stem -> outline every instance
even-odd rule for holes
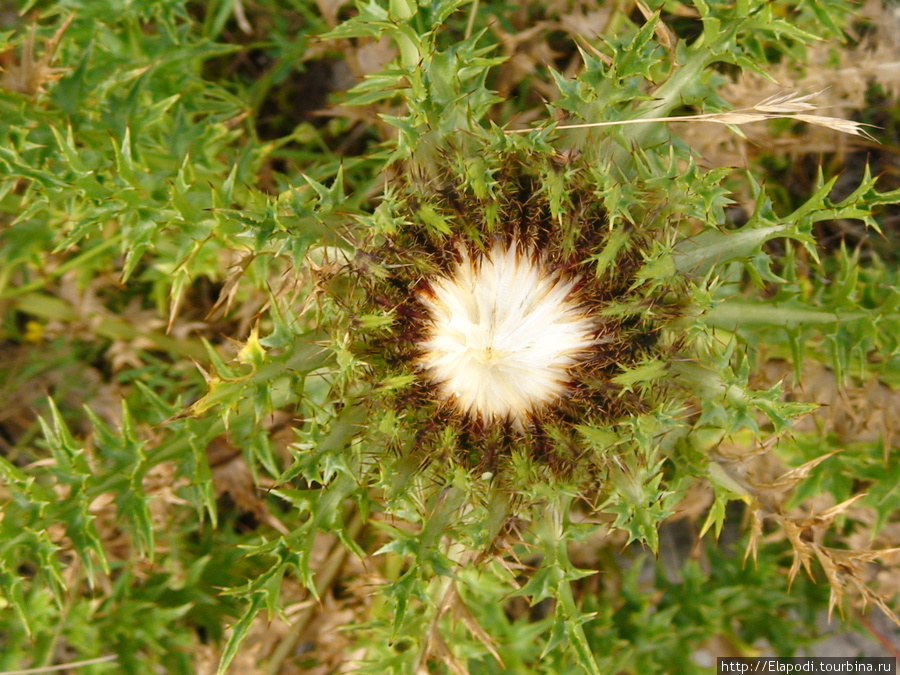
[[[0,675],[32,675],[55,672],[113,661],[118,658],[115,654],[91,659],[48,666],[10,671],[0,671]]]
[[[304,635],[304,628],[308,625],[317,609],[317,605],[311,603],[292,620],[292,632],[280,642],[273,652],[264,671],[267,675],[276,675],[280,672],[284,662],[294,650],[298,642]],[[338,539],[325,562],[316,574],[316,592],[319,598],[323,597],[327,591],[333,584],[339,573],[349,552],[347,548]],[[354,540],[358,537],[365,524],[362,514],[356,510],[346,528],[347,536]]]
[[[104,316],[99,313],[88,313],[82,314],[68,302],[49,294],[38,292],[27,292],[14,298],[12,305],[18,310],[36,317],[68,323],[80,323],[90,327],[96,336],[112,340],[131,341],[139,337],[152,342],[161,350],[176,356],[189,358],[200,361],[205,361],[207,357],[206,349],[197,341],[183,340],[153,331],[145,331],[125,320],[111,316]]]
[[[4,272],[0,280],[0,300],[5,300],[21,296],[46,287],[50,281],[58,279],[70,270],[85,267],[88,262],[116,246],[120,244],[121,236],[117,235],[104,241],[90,249],[62,263],[51,271],[41,270],[41,277],[31,282],[18,285],[10,289],[6,289],[8,275]]]
[[[602,675],[588,641],[582,624],[578,619],[580,612],[573,593],[570,578],[564,578],[559,581],[555,596],[557,603],[556,611],[567,624],[569,636],[569,648],[576,654],[576,659],[588,675]],[[552,562],[562,570],[566,570],[570,567],[565,530],[566,515],[571,505],[572,497],[567,495],[561,495],[554,503],[548,505],[546,522],[541,525],[538,535],[542,542],[546,555],[553,557]]]
[[[896,658],[900,659],[900,650],[891,643],[890,639],[886,636],[874,626],[867,616],[857,609],[855,613],[858,619],[866,629],[881,645],[885,649],[889,652]]]
[[[729,300],[716,306],[704,315],[704,322],[711,326],[732,329],[738,326],[757,325],[779,326],[787,328],[796,327],[806,324],[821,325],[856,320],[868,316],[863,312],[855,312],[839,313],[793,306],[780,306],[742,300]]]
[[[464,36],[466,39],[470,38],[473,32],[476,18],[479,7],[479,0],[474,0],[471,6],[469,15]]]
[[[491,491],[489,506],[485,521],[488,531],[484,550],[479,550],[467,547],[461,540],[451,540],[446,546],[446,555],[454,564],[455,570],[462,570],[489,553],[491,545],[499,534],[508,517],[510,506],[508,496],[495,487]],[[428,658],[432,644],[440,637],[440,619],[452,610],[454,602],[459,602],[456,583],[457,575],[439,576],[433,581],[429,593],[436,609],[428,628],[424,631],[425,639],[420,648],[410,672],[419,673],[421,664]],[[451,485],[446,488],[430,521],[439,523],[442,536],[447,530],[446,523],[448,517],[461,522],[472,510],[471,503],[466,502],[463,492],[457,486]],[[497,662],[499,667],[504,667],[501,657],[488,641],[481,641]]]

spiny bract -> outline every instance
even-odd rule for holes
[[[419,366],[445,399],[467,416],[486,422],[509,420],[517,429],[522,429],[532,414],[565,395],[571,379],[569,371],[584,358],[597,341],[598,323],[586,314],[576,291],[578,280],[564,276],[548,266],[533,251],[521,248],[514,240],[507,245],[495,243],[489,252],[473,257],[463,248],[449,274],[432,280],[417,296],[429,314],[428,328],[420,346]]]

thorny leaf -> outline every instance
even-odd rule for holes
[[[31,29],[23,44],[21,58],[19,63],[6,66],[0,73],[0,87],[9,90],[32,96],[45,92],[44,85],[61,77],[68,69],[51,67],[58,46],[64,34],[76,16],[72,13],[45,44],[44,54],[36,61],[34,53],[36,25],[32,25]]]
[[[828,611],[828,616],[830,621],[835,606],[841,608],[844,595],[848,586],[862,597],[864,603],[871,602],[877,606],[896,624],[900,627],[900,617],[886,604],[886,599],[872,590],[866,582],[864,566],[886,556],[900,552],[898,548],[879,550],[858,550],[852,551],[836,549],[814,544],[811,546],[825,573],[831,589]]]
[[[786,513],[783,508],[791,491],[807,478],[816,467],[840,451],[833,451],[815,458],[768,481],[760,480],[749,464],[772,450],[770,442],[742,454],[735,450],[730,451],[727,463],[720,461],[748,492],[747,497],[755,505],[750,514],[750,531],[744,557],[745,562],[751,555],[756,562],[765,519],[771,519],[778,524],[781,532],[790,542],[793,553],[792,563],[788,573],[788,583],[792,585],[802,567],[810,578],[815,579],[812,564],[813,559],[818,560],[831,588],[829,604],[829,619],[835,606],[840,607],[847,589],[852,588],[863,598],[863,602],[871,602],[883,610],[890,619],[900,626],[900,619],[880,595],[871,589],[866,579],[864,565],[884,556],[895,553],[897,549],[872,550],[868,549],[842,550],[824,546],[821,542],[836,518],[847,514],[850,508],[866,497],[866,493],[859,493],[818,513],[814,512],[798,515]]]
[[[853,346],[858,362],[899,382],[895,348],[869,349],[864,325],[879,326],[880,337],[896,307],[860,283],[867,261],[848,259],[849,274],[835,282],[828,271],[805,269],[819,262],[811,245],[802,260],[788,257],[797,240],[788,235],[781,257],[755,239],[769,227],[805,237],[807,226],[823,218],[862,218],[871,227],[873,206],[891,204],[900,194],[875,193],[870,181],[838,205],[828,201],[831,183],[806,210],[778,218],[769,173],[742,195],[741,178],[725,169],[715,174],[690,164],[685,147],[631,126],[637,141],[612,157],[630,179],[610,184],[607,137],[559,147],[550,132],[506,137],[498,126],[513,116],[523,125],[539,115],[545,101],[578,122],[722,109],[727,100],[737,110],[672,121],[713,121],[715,127],[679,124],[684,135],[697,127],[715,137],[722,127],[785,116],[831,129],[834,118],[815,116],[810,95],[732,97],[709,58],[780,78],[773,64],[802,62],[803,42],[816,31],[808,11],[835,15],[828,25],[843,29],[838,2],[608,3],[595,10],[553,0],[526,10],[501,3],[323,0],[305,4],[302,18],[275,0],[193,3],[189,15],[178,13],[183,3],[125,3],[128,6],[94,34],[95,21],[76,21],[59,49],[74,72],[55,87],[53,101],[65,103],[61,111],[18,106],[24,120],[0,148],[13,169],[13,181],[0,182],[0,236],[23,235],[0,251],[0,290],[71,301],[51,284],[59,264],[75,272],[63,287],[88,288],[93,274],[109,278],[93,314],[122,317],[132,302],[151,328],[165,313],[165,300],[182,298],[169,342],[78,324],[89,358],[108,365],[116,347],[106,349],[103,338],[128,346],[129,358],[111,359],[126,397],[158,402],[151,413],[135,412],[150,461],[177,460],[157,480],[170,494],[170,508],[223,512],[198,538],[194,518],[153,517],[161,564],[148,572],[126,549],[135,537],[120,533],[126,555],[115,555],[117,588],[137,601],[90,627],[101,632],[124,617],[140,616],[136,631],[122,630],[117,643],[123,660],[130,655],[166,672],[213,672],[220,655],[212,651],[202,669],[186,662],[196,653],[196,635],[210,635],[209,646],[221,642],[227,621],[237,634],[225,649],[222,669],[275,671],[275,657],[268,664],[252,654],[299,653],[288,637],[278,648],[257,650],[253,634],[275,632],[239,604],[317,615],[316,629],[294,626],[308,672],[321,674],[357,661],[360,672],[398,672],[411,656],[423,654],[418,670],[664,672],[659,624],[685,654],[699,646],[696,634],[751,633],[747,617],[758,612],[766,628],[785,635],[797,623],[776,610],[780,601],[818,610],[807,594],[788,599],[780,573],[782,549],[797,546],[796,572],[816,561],[840,584],[831,604],[850,594],[884,608],[887,604],[867,591],[865,538],[853,543],[828,527],[867,507],[896,528],[890,414],[885,412],[884,461],[854,473],[852,442],[871,443],[849,433],[836,440],[823,432],[809,454],[779,434],[803,412],[780,398],[779,378],[762,389],[747,382],[760,368],[753,356],[738,374],[741,353],[761,351],[778,340],[763,331],[809,334]],[[407,349],[390,353],[405,369],[385,369],[384,350],[413,320],[396,311],[397,292],[381,292],[389,282],[401,285],[389,263],[368,265],[362,257],[372,240],[389,240],[417,224],[458,236],[464,219],[470,235],[482,222],[497,230],[512,210],[498,186],[513,153],[524,153],[528,165],[549,160],[554,168],[539,173],[553,195],[554,226],[577,234],[586,213],[566,209],[603,202],[604,217],[596,231],[598,276],[627,279],[629,265],[656,260],[644,236],[658,243],[690,240],[697,248],[676,248],[670,276],[685,277],[671,293],[684,320],[675,330],[643,335],[634,330],[640,350],[654,351],[653,343],[683,342],[685,350],[676,356],[703,364],[716,380],[681,406],[648,407],[667,431],[639,432],[600,423],[597,418],[578,417],[600,460],[630,468],[615,485],[585,485],[599,495],[580,493],[584,507],[560,510],[546,537],[534,541],[534,530],[547,517],[546,495],[586,489],[553,481],[553,471],[526,449],[488,448],[503,467],[485,474],[458,467],[469,510],[438,515],[428,504],[446,487],[446,465],[466,453],[478,462],[485,448],[474,439],[457,448],[450,441],[459,429],[435,434],[436,463],[428,465],[421,431],[444,422],[418,394]],[[641,565],[621,564],[632,532],[651,542],[684,478],[699,478],[709,456],[679,441],[695,402],[709,405],[700,433],[757,436],[743,456],[722,455],[723,475],[730,469],[740,496],[751,504],[751,540],[748,555],[763,537],[764,520],[779,547],[761,553],[759,594],[742,592],[749,587],[737,561],[723,560],[699,591],[680,601],[689,566],[672,570],[684,579],[666,589],[636,582]],[[55,528],[46,466],[38,453],[8,468],[23,475],[4,487],[0,579],[13,597],[15,614],[27,614],[36,635],[6,659],[24,658],[38,642],[73,650],[54,615],[33,616],[25,595],[41,604],[41,574],[65,561],[47,536],[38,551],[14,549],[20,533]],[[337,578],[312,563],[318,548],[307,532],[334,528],[351,499],[359,509],[361,523],[380,519],[393,527],[362,538],[346,527],[337,537],[358,555]],[[51,68],[56,44],[48,44],[43,58],[35,58],[34,33],[24,43],[22,62],[1,77],[39,93],[62,69]],[[291,114],[316,80],[356,79],[355,100],[339,97],[351,82],[330,88],[332,106],[310,114],[329,117],[326,125]],[[783,505],[830,489],[820,474],[846,458],[847,492],[830,492],[841,504],[798,514]],[[746,201],[754,240],[736,255],[725,200]],[[295,421],[287,430],[296,444],[282,455],[270,444],[264,420],[276,410]],[[607,490],[632,494],[619,508],[631,531],[598,532],[612,513],[601,504]],[[637,360],[666,364],[668,377],[643,377],[631,392],[678,389],[674,358]],[[175,76],[151,66],[175,38],[191,56]],[[692,340],[733,339],[736,348],[714,364],[692,352]],[[425,169],[406,193],[403,162],[382,161],[400,143]],[[543,443],[564,463],[586,446],[561,433]],[[516,510],[484,517],[483,496],[497,484]],[[345,240],[354,254],[303,267],[307,254]],[[84,485],[112,505],[101,461],[84,474]],[[668,299],[646,293],[641,303],[621,303],[622,312],[666,312]],[[45,324],[25,334],[23,348],[43,344],[38,356],[56,357]],[[82,597],[72,592],[70,618],[94,614],[87,602],[113,607],[99,594]],[[202,44],[238,40],[238,58],[209,59]],[[128,256],[120,276],[117,258],[91,246],[86,228]],[[765,280],[778,303],[743,284],[741,267]],[[182,352],[183,329],[205,340],[210,354]],[[769,451],[766,437],[785,442],[778,453],[801,467],[785,472]],[[182,622],[156,606],[162,596],[191,609]],[[446,545],[480,554],[453,571]],[[278,530],[290,544],[278,551],[253,545]],[[874,319],[846,320],[857,304],[880,309]],[[430,274],[437,256],[414,259],[417,276]],[[50,267],[20,261],[47,258],[42,243],[58,246]],[[234,358],[257,325],[268,335]],[[4,458],[25,446],[0,433]],[[104,47],[91,56],[76,57],[96,34]],[[270,492],[263,470],[293,485]],[[870,76],[858,69],[845,80],[867,89]],[[138,83],[123,106],[122,72]],[[14,311],[31,325],[37,317],[26,301]],[[426,556],[405,531],[427,533]],[[814,91],[828,84],[804,79],[792,91]],[[14,639],[15,621],[0,616],[0,632]],[[246,531],[241,512],[256,514],[260,528]],[[488,207],[452,199],[467,189]],[[346,171],[346,190],[330,191],[335,175]],[[860,426],[872,421],[872,406],[859,406]],[[333,41],[318,39],[327,28],[346,31]],[[300,341],[322,359],[294,342],[322,326],[324,334]],[[465,49],[445,51],[465,29]],[[723,517],[731,493],[715,495]],[[360,335],[378,334],[379,343],[356,344]],[[49,17],[64,1],[40,3]],[[812,347],[795,362],[822,358]],[[199,372],[186,367],[184,354],[198,359]],[[16,343],[16,321],[1,341]],[[172,645],[157,659],[151,644]],[[544,74],[553,65],[562,66],[557,80]],[[660,465],[650,461],[650,447],[660,449]],[[450,588],[443,603],[429,591]],[[189,570],[170,585],[169,571]],[[834,447],[845,452],[820,466]],[[531,220],[529,209],[515,214],[523,224]],[[497,105],[488,87],[498,90],[505,101]],[[714,577],[741,575],[726,586]],[[42,126],[54,114],[52,138]],[[771,136],[757,143],[765,151],[773,146]],[[224,597],[236,601],[232,607],[218,605]]]
[[[655,33],[660,42],[668,51],[672,51],[677,43],[677,36],[664,22],[660,20],[654,26]],[[653,19],[653,14],[647,5],[639,0],[635,0],[635,4],[646,20],[649,21]]]
[[[881,549],[859,549],[849,550],[832,548],[819,543],[825,531],[837,516],[845,513],[852,505],[865,496],[860,494],[818,514],[796,517],[780,513],[771,513],[759,508],[753,511],[751,517],[751,532],[744,559],[752,555],[755,559],[765,517],[773,518],[789,541],[793,551],[792,565],[788,573],[788,583],[792,585],[801,566],[810,578],[815,579],[812,564],[813,556],[818,561],[828,581],[831,590],[828,611],[829,621],[836,606],[840,608],[847,590],[851,589],[861,596],[863,603],[871,602],[881,609],[894,623],[900,626],[900,618],[887,603],[885,598],[874,591],[869,585],[865,566],[874,561],[900,552],[899,548]]]

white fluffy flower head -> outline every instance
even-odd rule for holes
[[[532,414],[566,395],[571,382],[570,369],[585,358],[595,342],[597,325],[586,313],[575,292],[577,280],[558,275],[529,251],[523,251],[513,242],[506,246],[497,242],[487,254],[472,258],[464,249],[448,276],[432,280],[428,288],[419,294],[419,300],[428,310],[430,322],[426,336],[419,344],[422,355],[418,365],[444,397],[463,413],[486,422],[509,420],[521,430]]]

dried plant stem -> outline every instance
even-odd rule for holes
[[[752,107],[731,111],[682,116],[664,116],[555,126],[557,130],[566,130],[653,123],[709,122],[726,125],[739,125],[775,119],[793,119],[807,123],[833,129],[840,132],[875,140],[864,128],[869,125],[841,118],[805,113],[816,109],[808,101],[822,92],[816,92],[808,95],[788,94],[772,96]],[[507,130],[507,133],[528,133],[535,129]]]
[[[900,660],[900,648],[892,644],[889,638],[876,628],[868,617],[858,609],[855,612],[857,618],[867,631],[878,641],[880,645],[896,658]]]
[[[117,659],[117,655],[109,655],[101,657],[80,661],[56,665],[10,671],[0,671],[0,675],[33,675],[41,673],[48,673],[55,672],[113,661]]]
[[[464,36],[466,40],[472,35],[479,7],[480,0],[474,0],[470,8],[469,15]]]

